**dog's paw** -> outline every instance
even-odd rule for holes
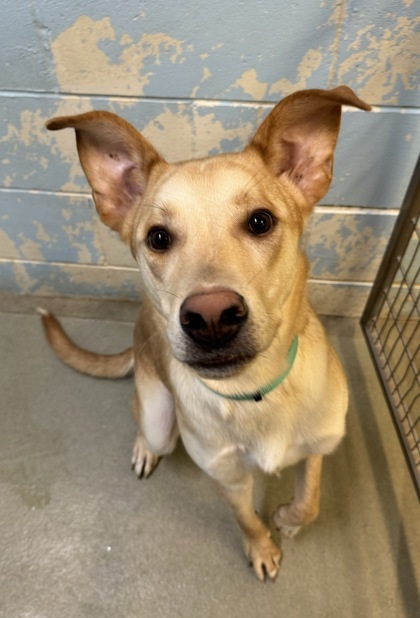
[[[131,463],[132,467],[139,479],[149,477],[159,462],[159,457],[148,450],[145,446],[141,435],[137,435],[133,448]]]
[[[294,524],[293,520],[290,516],[290,505],[284,505],[279,507],[279,509],[274,514],[272,518],[274,524],[279,531],[285,536],[291,538],[295,536],[300,530],[302,526]]]
[[[272,517],[273,522],[277,529],[281,531],[282,534],[290,538],[295,536],[303,526],[308,524],[315,520],[318,515],[318,509],[305,509],[299,508],[291,502],[291,504],[281,505]]]
[[[257,538],[244,540],[244,551],[251,564],[256,575],[260,581],[264,581],[267,575],[273,581],[276,577],[280,567],[281,555],[281,551],[272,539],[268,532],[265,536]]]

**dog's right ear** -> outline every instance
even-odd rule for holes
[[[122,234],[124,222],[128,214],[144,193],[151,170],[159,162],[164,162],[152,145],[130,124],[115,114],[104,111],[93,111],[79,115],[54,118],[46,122],[46,128],[53,131],[68,128],[74,128],[80,161],[91,188],[96,207],[101,219],[106,225]]]
[[[325,195],[331,183],[333,170],[333,155],[339,131],[342,105],[346,105],[369,111],[371,107],[357,97],[351,89],[344,85],[331,90],[320,90],[314,89],[295,92],[278,103],[259,127],[248,148],[258,151],[266,164],[277,177],[286,177],[301,191],[307,202],[307,212]]]

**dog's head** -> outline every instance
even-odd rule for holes
[[[292,320],[303,291],[307,267],[298,243],[306,220],[314,205],[327,191],[332,179],[333,155],[339,129],[342,104],[370,110],[348,87],[342,86],[330,91],[312,90],[298,92],[281,101],[265,119],[243,152],[172,164],[168,164],[136,129],[116,115],[102,111],[52,119],[47,124],[47,129],[54,130],[70,127],[75,129],[80,160],[93,192],[93,196],[100,218],[129,244],[138,264],[148,293],[166,322],[168,338],[175,357],[195,368],[202,376],[216,378],[231,374],[269,347],[282,322]]]

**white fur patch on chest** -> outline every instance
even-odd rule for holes
[[[245,468],[257,467],[267,473],[276,473],[283,468],[293,465],[310,454],[328,454],[336,447],[344,433],[344,416],[333,410],[329,413],[321,412],[320,402],[303,396],[295,396],[281,388],[270,393],[260,401],[234,401],[226,399],[210,391],[193,375],[177,365],[177,379],[174,387],[177,403],[177,414],[180,431],[185,445],[195,462],[210,473],[213,467],[229,460],[235,466],[241,465]]]

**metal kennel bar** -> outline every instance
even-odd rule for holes
[[[420,160],[419,158],[386,251],[363,314],[361,324],[365,336],[406,457],[419,496],[420,498],[420,376],[419,372],[420,358]]]

